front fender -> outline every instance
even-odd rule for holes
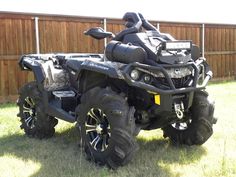
[[[124,79],[123,75],[121,72],[117,63],[107,62],[95,62],[91,60],[86,60],[79,62],[76,60],[69,60],[67,63],[67,67],[69,68],[69,72],[74,75],[77,74],[77,76],[84,71],[89,71],[98,73],[106,75],[111,78],[122,79]]]

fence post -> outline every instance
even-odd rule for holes
[[[105,18],[103,19],[104,31],[107,31],[107,19]],[[104,41],[104,47],[106,47],[107,43],[107,38],[105,38]]]
[[[202,28],[201,39],[201,47],[202,57],[205,57],[205,24],[202,24]]]
[[[39,54],[40,54],[40,50],[39,37],[39,27],[38,23],[39,19],[38,17],[33,18],[35,19],[35,32],[36,46],[36,53]]]
[[[160,31],[160,23],[157,23],[156,26],[157,30]]]

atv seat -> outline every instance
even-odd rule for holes
[[[101,27],[93,27],[95,28],[91,28],[83,33],[86,35],[89,35],[94,38],[99,40],[102,39],[109,37],[113,37],[114,35],[113,33],[104,31]]]

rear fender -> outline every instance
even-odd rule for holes
[[[19,63],[18,63],[21,69],[24,70],[33,71],[35,79],[36,79],[37,85],[39,89],[42,93],[43,103],[46,109],[47,107],[48,109],[48,97],[47,92],[44,91],[44,88],[43,83],[45,79],[45,75],[42,66],[41,68],[41,64],[36,60],[39,59],[37,56],[22,56],[19,61]],[[45,111],[48,112],[48,111],[49,110]]]
[[[33,71],[35,78],[38,84],[42,84],[45,79],[45,76],[42,68],[40,63],[35,60],[36,59],[38,58],[32,57],[23,56],[20,58],[19,65],[22,70],[28,70]]]

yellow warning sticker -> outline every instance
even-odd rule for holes
[[[160,95],[154,95],[154,98],[155,104],[160,105]]]

